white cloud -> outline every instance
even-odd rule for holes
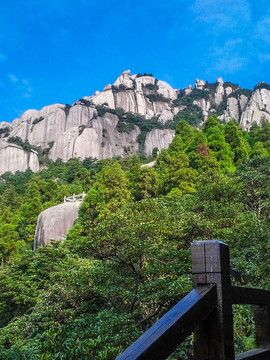
[[[32,93],[34,90],[31,85],[29,81],[26,79],[21,79],[13,74],[11,72],[9,75],[8,73],[8,78],[14,86],[14,90],[15,90],[18,97],[24,98],[28,98],[32,96]]]
[[[254,33],[256,38],[264,43],[270,44],[270,17],[266,17],[258,22]]]
[[[247,0],[237,0],[239,1],[231,0],[196,0],[192,8],[196,21],[203,23],[213,24],[215,26],[210,30],[215,31],[223,29],[228,31],[229,29],[241,27],[245,27],[250,20],[251,14],[250,6]]]
[[[11,73],[7,75],[9,76],[8,77],[11,82],[15,84],[20,80],[13,74]]]
[[[218,47],[213,47],[210,51],[215,55],[213,56],[214,62],[214,68],[219,72],[227,74],[232,74],[244,69],[248,65],[250,58],[249,50],[248,52],[249,47],[246,43],[243,38],[237,38],[233,39],[228,39],[223,45]],[[246,52],[243,50],[246,49]]]
[[[221,55],[229,55],[233,52],[238,52],[244,44],[244,40],[241,38],[233,38],[235,39],[230,39],[226,41],[223,45],[224,46],[216,47],[214,50],[216,54]]]
[[[248,62],[248,59],[244,57],[237,55],[233,56],[229,56],[222,57],[218,59],[215,66],[216,70],[227,74],[232,74],[237,72],[245,68]]]

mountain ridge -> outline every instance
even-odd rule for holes
[[[233,119],[237,120],[243,129],[249,130],[253,123],[260,125],[263,120],[270,122],[270,86],[262,82],[255,86],[254,90],[242,89],[236,84],[228,82],[223,82],[222,78],[218,78],[216,83],[210,83],[206,81],[197,79],[194,86],[190,85],[185,89],[174,89],[166,82],[155,78],[152,74],[133,74],[128,70],[122,73],[114,83],[106,85],[102,92],[97,91],[91,96],[86,96],[76,101],[72,105],[56,104],[43,107],[40,111],[36,110],[27,110],[20,119],[15,119],[12,124],[5,122],[0,123],[0,174],[9,171],[13,172],[24,171],[28,168],[38,172],[42,165],[37,153],[44,154],[54,161],[59,158],[66,162],[71,158],[78,158],[83,159],[87,157],[102,159],[130,155],[141,152],[151,155],[154,149],[161,150],[168,147],[174,137],[176,124],[182,118],[186,119],[189,123],[198,127],[202,125],[210,115],[215,114],[222,122],[227,122]]]

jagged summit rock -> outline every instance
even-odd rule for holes
[[[217,79],[217,83],[221,85],[225,84],[224,83],[222,77],[220,77]]]
[[[206,81],[202,80],[196,79],[195,88],[201,90],[202,90],[206,83]]]
[[[0,147],[0,174],[6,171],[25,171],[28,167],[37,172],[40,168],[36,151],[29,151],[29,147],[22,146],[24,142],[30,143],[33,149],[38,148],[47,153],[50,159],[55,160],[59,158],[67,161],[71,158],[79,158],[94,157],[98,159],[111,158],[116,155],[125,156],[141,151],[151,155],[154,148],[162,149],[168,147],[174,136],[174,128],[177,118],[187,117],[190,112],[197,117],[197,126],[202,125],[209,115],[216,114],[222,121],[227,122],[234,117],[245,129],[249,129],[254,122],[260,125],[262,120],[270,121],[270,86],[262,82],[257,85],[254,91],[242,89],[236,84],[224,81],[219,77],[215,83],[197,79],[194,86],[190,85],[185,89],[175,89],[165,82],[156,78],[151,74],[131,74],[131,70],[125,70],[116,80],[113,84],[106,85],[102,91],[97,91],[91,96],[86,96],[70,105],[57,104],[46,106],[40,110],[27,110],[20,119],[15,119],[12,124],[6,123],[0,123],[0,141],[4,141]]]

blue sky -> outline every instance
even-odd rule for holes
[[[55,103],[71,103],[84,96],[90,96],[97,90],[101,91],[106,84],[113,83],[124,70],[130,69],[132,73],[152,73],[159,79],[167,81],[175,88],[183,88],[194,83],[196,78],[207,80],[212,83],[221,75],[225,81],[237,82],[242,87],[252,88],[260,81],[270,82],[270,0],[138,0],[26,0],[0,0],[0,121],[11,121],[28,109],[40,109],[44,106]]]

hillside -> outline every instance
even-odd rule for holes
[[[112,158],[116,156],[128,156],[138,153],[143,153],[149,156],[155,151],[167,148],[175,135],[175,129],[180,119],[184,118],[189,124],[201,127],[209,115],[217,115],[220,120],[226,123],[232,119],[236,120],[243,129],[249,130],[253,123],[260,125],[263,120],[270,121],[270,89],[268,84],[262,83],[256,86],[253,91],[241,88],[236,84],[225,82],[220,78],[214,83],[209,83],[202,80],[196,80],[195,86],[190,85],[187,89],[174,89],[167,83],[157,79],[151,74],[138,74],[132,75],[128,69],[120,75],[114,84],[105,86],[103,91],[76,101],[73,105],[56,104],[45,107],[39,111],[35,110],[27,110],[20,119],[15,119],[12,124],[5,122],[0,123],[0,175],[10,170],[13,174],[17,171],[24,171],[29,168],[35,172],[43,168],[51,160],[61,159],[65,162],[72,158],[84,159],[90,157],[98,159]]]
[[[261,127],[255,124],[246,132],[235,119],[223,125],[216,116],[210,116],[199,130],[181,119],[176,127],[175,136],[167,149],[148,157],[142,154],[110,159],[70,159],[65,162],[58,160],[47,164],[47,168],[35,173],[31,171],[2,174],[0,180],[0,358],[4,360],[18,359],[113,360],[135,339],[191,289],[190,246],[193,241],[204,239],[221,239],[230,246],[232,263],[232,279],[234,285],[269,288],[270,212],[270,122],[264,121]],[[65,242],[52,242],[52,246],[39,247],[36,251],[32,251],[38,215],[44,210],[63,202],[64,196],[84,193],[88,193],[80,207],[78,221],[68,234]],[[236,352],[255,348],[254,322],[250,309],[245,306],[234,307]],[[191,342],[187,341],[169,360],[192,360]],[[154,161],[154,167],[143,166]]]

